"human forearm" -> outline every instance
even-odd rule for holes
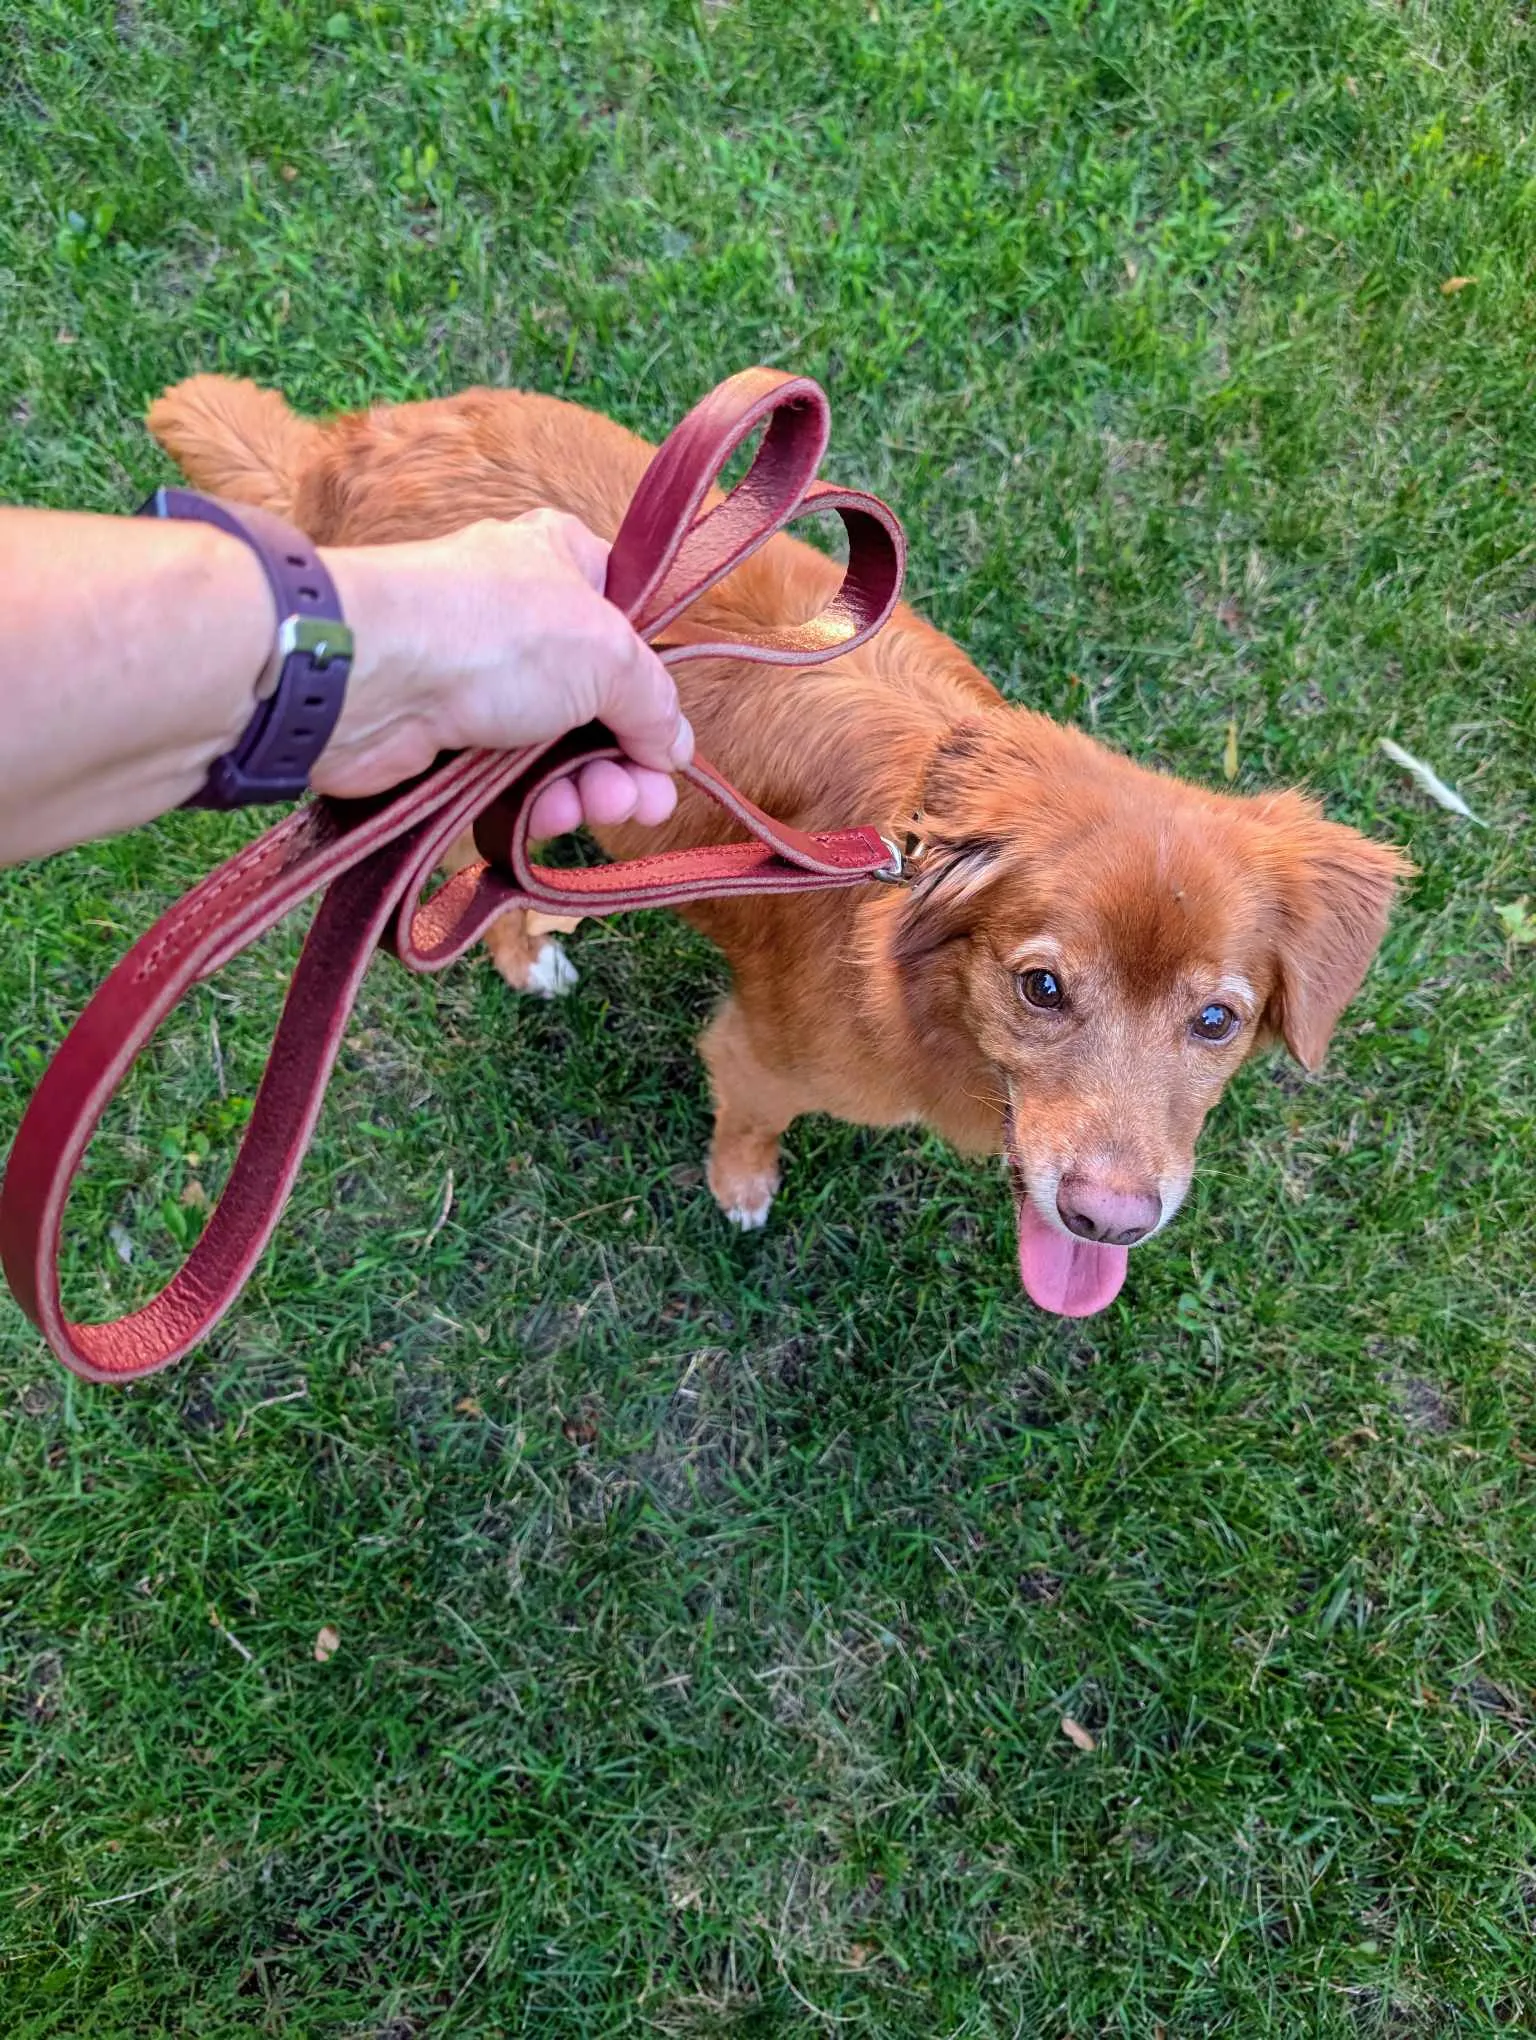
[[[187,800],[248,724],[277,621],[263,572],[248,546],[206,525],[0,509],[0,864],[146,822]],[[541,795],[535,826],[549,835],[587,821],[661,820],[674,804],[669,772],[692,753],[670,676],[601,593],[607,549],[572,519],[542,512],[420,543],[321,551],[357,645],[340,721],[310,777],[318,792],[354,796],[382,791],[428,766],[439,751],[475,746],[512,749],[597,718],[612,727],[635,764],[598,764]]]
[[[254,685],[273,637],[273,605],[259,563],[242,543],[206,526],[0,508],[0,862],[39,855],[90,836],[119,831],[177,806],[200,787],[214,758],[232,745],[252,714]]]

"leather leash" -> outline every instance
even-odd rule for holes
[[[91,1381],[126,1381],[171,1365],[200,1342],[239,1296],[278,1223],[310,1140],[356,995],[375,948],[382,945],[413,973],[437,972],[460,957],[502,913],[522,907],[593,916],[722,896],[819,890],[901,875],[901,851],[871,827],[808,834],[773,821],[700,758],[683,774],[748,831],[748,839],[584,869],[550,869],[531,861],[528,816],[541,788],[590,761],[621,755],[610,734],[596,723],[554,742],[515,751],[450,754],[416,781],[370,801],[315,800],[300,807],[192,889],[135,944],[97,991],[55,1055],[23,1116],[0,1190],[0,1264],[17,1299],[63,1364]],[[848,532],[848,563],[836,596],[816,617],[748,639],[657,646],[668,665],[718,655],[783,666],[817,665],[867,642],[887,621],[900,595],[905,545],[897,518],[879,499],[816,480],[831,428],[826,395],[814,381],[756,367],[722,382],[669,436],[646,471],[611,551],[605,591],[647,640],[656,642],[694,602],[780,530],[807,513],[836,512]],[[165,1290],[141,1308],[108,1324],[73,1324],[61,1305],[58,1260],[65,1204],[90,1138],[133,1062],[179,1000],[317,892],[325,893],[301,952],[246,1132],[224,1190],[197,1244]],[[734,451],[761,425],[766,429],[746,476],[713,508],[703,503]],[[483,860],[424,895],[446,851],[471,826]]]

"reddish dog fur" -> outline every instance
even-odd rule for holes
[[[919,814],[926,851],[916,886],[706,903],[685,912],[727,955],[734,988],[700,1041],[716,1105],[708,1179],[719,1204],[741,1225],[762,1224],[779,1179],[779,1139],[797,1116],[818,1110],[859,1124],[925,1123],[966,1152],[1008,1154],[1020,1203],[1022,1272],[1040,1302],[1069,1311],[1099,1308],[1115,1291],[1113,1254],[1168,1222],[1186,1192],[1198,1130],[1237,1066],[1276,1037],[1312,1069],[1377,950],[1405,859],[1324,815],[1294,790],[1245,799],[1204,790],[1134,764],[1076,730],[1008,704],[951,641],[903,605],[875,642],[822,668],[783,672],[725,659],[683,665],[679,685],[703,754],[767,811],[808,830],[868,821],[899,837]],[[603,416],[539,395],[487,390],[313,423],[251,384],[203,376],[177,386],[152,407],[150,428],[197,486],[283,513],[323,545],[419,538],[549,505],[611,539],[652,453],[647,444]],[[707,596],[686,623],[701,638],[742,634],[813,613],[829,599],[840,569],[813,548],[780,536]],[[509,916],[488,945],[512,985],[551,989],[546,930]],[[662,847],[720,841],[732,832],[718,810],[686,787]],[[658,847],[655,832],[601,831],[613,855]],[[1068,1262],[1080,1241],[1109,1243],[1096,1276]],[[1213,1008],[1234,1018],[1229,1038],[1207,1038]]]

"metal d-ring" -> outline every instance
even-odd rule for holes
[[[909,830],[901,846],[891,837],[880,831],[880,839],[891,853],[891,866],[870,875],[879,882],[894,885],[914,884],[918,874],[916,868],[925,856],[927,846],[914,830]]]

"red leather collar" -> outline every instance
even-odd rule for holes
[[[592,759],[619,755],[610,734],[594,724],[557,742],[510,753],[460,752],[393,794],[364,802],[315,801],[295,812],[195,887],[139,941],[103,983],[55,1055],[22,1120],[0,1190],[0,1264],[17,1299],[63,1364],[92,1381],[129,1380],[172,1364],[199,1343],[238,1297],[272,1235],[307,1149],[360,982],[378,945],[416,973],[440,970],[465,952],[501,912],[529,907],[590,916],[727,895],[821,890],[893,875],[901,859],[872,827],[809,835],[768,818],[701,759],[685,775],[748,830],[747,841],[572,871],[532,863],[527,818],[540,788]],[[300,956],[248,1127],[222,1197],[185,1265],[153,1301],[115,1322],[83,1326],[67,1319],[59,1296],[58,1251],[69,1188],[100,1118],[139,1052],[184,995],[316,892],[325,893]],[[751,639],[667,647],[668,664],[717,655],[793,667],[821,663],[868,641],[887,621],[900,595],[905,546],[897,518],[879,499],[817,481],[831,422],[825,393],[813,381],[758,367],[724,381],[669,436],[644,476],[611,552],[606,592],[648,640],[657,640],[700,596],[786,525],[811,512],[836,511],[847,529],[849,558],[840,589],[819,616]],[[748,472],[720,504],[701,507],[733,452],[762,425],[767,427]],[[448,847],[472,826],[484,860],[424,896]]]

